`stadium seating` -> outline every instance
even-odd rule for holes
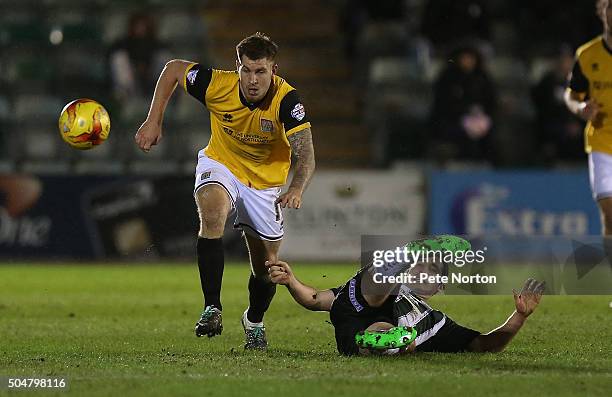
[[[403,19],[383,20],[365,20],[363,28],[355,35],[356,57],[347,60],[344,55],[338,2],[285,0],[269,0],[264,4],[238,0],[211,2],[175,0],[171,6],[160,0],[89,0],[68,2],[23,0],[19,2],[0,0],[0,164],[16,164],[19,168],[43,153],[20,149],[11,131],[17,125],[30,131],[44,131],[56,140],[56,117],[65,103],[78,97],[89,97],[104,103],[111,114],[113,128],[109,142],[88,154],[69,153],[68,158],[76,164],[79,172],[138,170],[154,159],[161,169],[182,168],[208,132],[208,115],[201,105],[184,95],[173,98],[166,116],[167,144],[176,145],[144,157],[132,148],[133,135],[146,114],[150,98],[131,97],[126,101],[118,101],[110,91],[106,56],[109,46],[126,33],[129,14],[145,7],[157,18],[159,38],[166,43],[172,57],[194,60],[226,69],[234,69],[234,46],[247,32],[264,30],[280,44],[279,73],[298,89],[312,120],[319,166],[363,166],[389,163],[385,158],[412,159],[423,156],[423,151],[404,145],[403,141],[420,142],[426,136],[433,81],[448,59],[420,36],[420,18],[427,0],[412,0],[405,3],[409,10]],[[503,147],[509,151],[520,135],[532,131],[534,117],[528,89],[553,64],[546,54],[538,54],[532,59],[521,52],[520,33],[513,18],[508,16],[510,6],[501,0],[490,1],[491,38],[486,55],[489,70],[500,92],[500,124],[504,125]],[[47,160],[59,156],[55,146],[42,133],[40,147],[48,149]],[[523,153],[508,153],[508,165],[522,162]],[[242,21],[240,29],[227,29],[238,19]],[[381,141],[389,145],[382,153],[376,147]],[[378,134],[389,135],[379,140]],[[291,23],[278,24],[281,19]]]
[[[18,147],[22,149],[18,152],[22,171],[31,173],[46,174],[61,174],[71,171],[71,166],[70,158],[73,151],[59,138],[58,133],[50,134],[48,129],[33,128],[20,131]]]
[[[532,85],[533,84],[537,83],[545,73],[552,69],[555,63],[555,59],[550,57],[535,57],[531,62],[529,74],[529,79]]]
[[[9,103],[8,99],[4,96],[0,94],[0,120],[5,121],[3,120],[8,120],[11,116],[11,112]]]
[[[528,72],[524,62],[515,57],[509,57],[495,56],[487,62],[489,67],[488,68],[492,76],[496,83],[504,88],[509,88],[519,86],[525,86],[529,84]]]
[[[203,19],[199,16],[197,11],[193,12],[184,9],[181,11],[177,11],[166,13],[159,23],[159,38],[163,41],[172,44],[190,42],[194,44],[200,44],[202,40],[207,34]],[[185,29],[188,25],[189,29]]]
[[[0,45],[5,47],[26,45],[37,46],[48,44],[48,30],[46,25],[40,23],[40,21],[34,20],[11,22],[9,22],[6,18],[0,27]]]
[[[14,92],[24,93],[24,91],[35,92],[44,92],[49,90],[53,85],[57,68],[50,58],[48,52],[44,51],[23,51],[20,47],[16,50],[6,51],[7,59],[5,80]]]
[[[75,42],[97,44],[101,42],[102,33],[99,27],[92,23],[87,19],[83,19],[85,20],[74,23],[69,23],[61,25],[59,28],[62,32],[64,41],[68,43]]]
[[[115,9],[111,8],[106,10],[102,15],[102,41],[107,44],[114,42],[121,37],[125,36],[127,30],[129,15],[124,9],[120,8]]]
[[[59,113],[63,107],[64,103],[61,98],[51,95],[26,94],[17,96],[14,105],[14,114],[15,120],[21,123],[35,123],[39,125],[51,125],[56,126]]]
[[[13,161],[8,157],[11,152],[11,127],[10,123],[11,115],[11,111],[9,101],[4,95],[0,95],[0,172],[7,172],[12,170]]]

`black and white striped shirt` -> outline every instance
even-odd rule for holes
[[[417,351],[459,352],[467,350],[468,346],[473,339],[481,333],[462,326],[456,323],[442,312],[434,309],[423,299],[415,295],[407,287],[402,286],[399,291],[394,303],[393,310],[397,326],[408,326],[416,328],[418,335],[415,341]]]

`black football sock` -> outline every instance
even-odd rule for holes
[[[224,254],[222,238],[210,239],[199,237],[197,243],[197,251],[198,263],[201,285],[204,298],[205,307],[211,305],[216,307],[222,311],[220,296],[224,266]]]
[[[249,294],[249,308],[247,314],[247,319],[251,322],[258,323],[263,321],[264,314],[268,309],[276,291],[276,285],[272,283],[257,278],[251,273],[248,286]]]

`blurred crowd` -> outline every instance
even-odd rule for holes
[[[441,164],[457,162],[478,163],[491,166],[550,166],[577,163],[582,165],[586,157],[583,150],[582,121],[567,111],[563,101],[566,80],[572,68],[576,48],[602,32],[601,23],[596,14],[594,2],[578,2],[567,0],[518,1],[508,2],[492,0],[390,0],[383,2],[357,0],[344,3],[341,24],[343,28],[345,53],[358,70],[356,84],[369,88],[369,100],[363,106],[379,143],[377,163],[383,166],[396,160],[429,159]]]
[[[323,43],[331,48],[342,47],[337,56],[351,68],[345,79],[357,89],[358,123],[367,129],[372,161],[368,165],[386,167],[398,161],[429,161],[443,166],[461,163],[500,167],[536,167],[572,164],[584,165],[582,122],[566,110],[563,100],[566,79],[572,67],[576,48],[603,31],[593,1],[549,0],[528,1],[480,0],[335,0],[318,5],[337,14],[341,41],[333,37]],[[92,10],[75,8],[69,12],[57,5],[30,12],[27,6],[0,8],[0,161],[0,171],[19,169],[31,172],[72,170],[72,161],[94,171],[123,172],[128,161],[131,171],[157,169],[171,173],[206,140],[208,116],[197,103],[184,96],[173,96],[165,122],[166,128],[181,132],[167,137],[177,141],[145,157],[134,149],[130,139],[146,113],[157,76],[167,59],[180,58],[210,62],[207,18],[215,19],[197,1],[184,0],[181,9],[165,8],[151,11],[150,7],[112,8],[103,1],[91,3]],[[77,97],[91,97],[103,102],[113,116],[113,139],[93,153],[72,153],[40,126],[52,127],[63,104]],[[301,51],[311,44],[293,39]],[[100,16],[95,25],[89,17],[90,11]],[[299,81],[301,90],[313,87]],[[292,74],[292,65],[281,72]],[[10,133],[18,125],[20,134]],[[284,7],[299,7],[297,2]],[[356,117],[349,113],[351,123]]]

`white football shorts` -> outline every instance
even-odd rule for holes
[[[249,187],[236,178],[226,166],[206,156],[203,149],[198,154],[198,162],[196,167],[194,191],[194,197],[199,188],[211,184],[221,185],[226,191],[232,203],[232,215],[235,215],[234,228],[242,229],[246,233],[254,237],[269,241],[280,241],[283,236],[283,221],[281,207],[276,203],[281,191],[281,187],[276,187],[260,190]]]
[[[592,190],[594,199],[597,200],[612,197],[612,155],[606,153],[594,151],[588,155],[590,185]]]

